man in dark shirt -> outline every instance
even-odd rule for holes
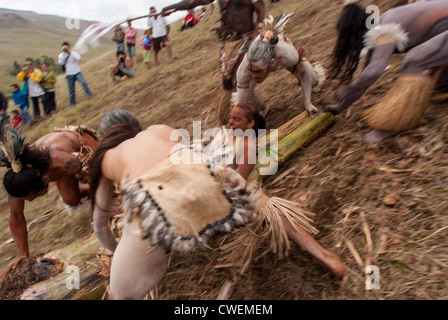
[[[265,4],[263,0],[218,0],[221,12],[221,25],[217,30],[218,36],[222,43],[220,55],[220,62],[222,75],[223,79],[222,84],[222,92],[219,94],[217,108],[218,126],[227,124],[230,111],[230,101],[232,92],[236,87],[236,72],[253,39],[258,35],[258,27],[263,23],[265,16]],[[184,0],[174,4],[163,8],[162,13],[172,10],[170,13],[180,10],[187,10],[192,9],[198,6],[211,4],[215,0]],[[253,14],[257,13],[257,19],[255,23],[253,20]]]

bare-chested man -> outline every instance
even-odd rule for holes
[[[169,157],[177,150],[190,152],[190,147],[178,144],[172,137],[180,137],[173,128],[162,125],[152,126],[142,132],[125,119],[122,125],[114,123],[105,134],[92,159],[89,170],[95,233],[106,248],[114,253],[110,277],[110,299],[143,299],[150,290],[162,279],[169,265],[169,250],[188,252],[197,246],[203,248],[218,227],[220,232],[230,232],[237,226],[243,226],[252,214],[253,204],[250,200],[243,200],[250,191],[246,191],[246,178],[254,165],[246,163],[238,164],[249,168],[229,169],[231,177],[235,178],[230,183],[227,176],[219,176],[222,167],[216,171],[213,162],[207,164],[174,164]],[[312,255],[317,262],[327,268],[337,277],[342,277],[345,272],[345,266],[335,254],[323,248],[299,225],[292,225],[289,218],[282,219],[287,236]],[[109,226],[110,213],[113,192],[115,184],[120,184],[125,225],[121,239],[117,242]],[[241,108],[240,112],[232,111],[231,127],[243,129],[253,126],[256,122]],[[192,225],[199,226],[194,233]],[[244,177],[238,173],[247,173]],[[186,228],[189,233],[182,232]]]
[[[254,103],[258,108],[262,115],[265,117],[268,111],[268,106],[256,96],[254,92],[256,85],[263,82],[271,72],[284,69],[290,71],[297,79],[302,87],[305,107],[311,116],[315,115],[319,110],[311,103],[311,89],[324,81],[325,77],[324,69],[319,65],[313,66],[304,56],[304,52],[303,48],[298,50],[294,45],[285,38],[283,34],[284,26],[290,15],[283,15],[281,18],[284,22],[276,27],[272,21],[271,26],[266,22],[259,37],[253,42],[238,69],[237,74],[237,104],[248,102]]]
[[[339,104],[329,106],[325,109],[335,114],[340,113],[360,98],[368,88],[381,77],[388,65],[391,57],[395,53],[406,53],[402,62],[400,75],[404,88],[410,82],[406,80],[418,75],[424,82],[426,77],[432,77],[437,68],[437,74],[442,71],[438,81],[439,88],[448,81],[448,0],[433,0],[432,1],[418,2],[393,8],[381,15],[378,28],[367,29],[366,22],[368,16],[363,9],[353,3],[345,6],[337,26],[339,34],[337,43],[333,53],[333,70],[336,76],[341,75],[342,81],[350,81],[358,65],[359,57],[363,48],[368,49],[367,63],[362,72],[356,79],[348,85],[340,88],[335,92],[335,97]],[[397,132],[386,130],[382,130],[380,124],[363,139],[368,143],[374,143]],[[423,94],[420,86],[420,90],[402,90],[403,99],[411,101],[419,95]],[[385,105],[385,109],[389,108],[391,112],[397,106],[391,105]],[[391,94],[399,95],[401,90],[391,90]],[[384,98],[385,103],[390,100]]]
[[[10,211],[9,222],[11,233],[19,251],[19,257],[13,262],[9,266],[2,276],[2,279],[23,260],[30,256],[28,241],[27,223],[24,215],[25,201],[31,201],[47,193],[50,182],[55,182],[65,204],[70,207],[75,207],[80,204],[81,200],[89,194],[88,188],[80,189],[80,181],[87,182],[87,168],[89,158],[97,146],[96,131],[79,126],[59,129],[45,135],[30,145],[23,145],[23,140],[17,144],[18,148],[11,152],[0,152],[0,164],[10,169],[4,175],[3,183],[9,195],[9,201]],[[11,136],[9,129],[6,129],[5,136],[9,139],[13,139],[17,142],[22,139],[16,130]],[[9,141],[4,141],[6,146]]]
[[[264,0],[218,0],[221,11],[221,25],[218,31],[218,36],[222,43],[220,55],[220,63],[222,75],[222,91],[218,98],[217,108],[218,126],[227,124],[230,111],[230,102],[231,94],[236,86],[236,73],[239,66],[252,41],[258,34],[258,28],[262,23],[265,17],[265,5]],[[166,12],[170,10],[187,10],[192,9],[198,6],[211,4],[215,0],[184,0],[174,4],[163,8],[162,12]],[[254,13],[258,14],[255,23],[253,19]]]

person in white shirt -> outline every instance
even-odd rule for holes
[[[72,51],[68,42],[64,42],[62,45],[62,51],[58,57],[58,63],[65,67],[66,77],[68,84],[70,100],[70,105],[72,106],[76,105],[75,86],[75,82],[78,81],[83,87],[87,96],[92,98],[92,94],[80,70],[78,62],[81,58],[81,56],[77,51]]]
[[[170,27],[166,19],[163,16],[157,15],[152,17],[152,18],[148,20],[148,26],[151,35],[153,39],[154,57],[154,62],[157,67],[158,63],[158,53],[161,49],[161,42],[166,47],[170,63],[172,62],[172,52],[171,45],[168,38],[168,35],[170,31]],[[157,13],[155,7],[150,7],[150,13],[153,14]]]

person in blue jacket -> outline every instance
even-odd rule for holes
[[[30,121],[31,117],[28,112],[29,108],[29,103],[27,90],[25,84],[22,88],[17,84],[13,84],[9,87],[13,93],[13,98],[15,106],[21,110],[21,114],[23,118],[22,121],[24,124]]]

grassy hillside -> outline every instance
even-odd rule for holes
[[[347,266],[347,275],[339,281],[320,268],[296,246],[288,258],[280,261],[273,255],[262,257],[242,276],[229,267],[219,267],[219,249],[209,253],[198,252],[187,257],[174,256],[171,267],[154,294],[156,299],[215,299],[227,280],[233,283],[231,299],[447,299],[448,285],[448,219],[447,215],[448,201],[448,120],[446,96],[435,95],[428,108],[423,121],[416,129],[373,146],[362,145],[362,137],[370,130],[363,118],[363,112],[379,97],[384,96],[397,76],[402,55],[397,55],[392,58],[390,69],[366,92],[364,97],[336,118],[336,124],[321,137],[299,152],[274,176],[265,181],[264,189],[268,195],[275,195],[301,203],[303,207],[315,213],[315,225],[321,232],[316,236],[320,243],[338,254]],[[203,129],[216,124],[214,109],[220,79],[218,61],[219,43],[210,29],[217,25],[220,11],[216,9],[207,19],[192,29],[179,33],[180,22],[173,23],[170,36],[175,60],[169,65],[165,50],[161,51],[160,66],[146,70],[139,57],[136,78],[111,86],[107,68],[113,60],[113,52],[90,51],[94,58],[86,59],[81,69],[94,94],[92,99],[87,100],[82,89],[78,87],[78,106],[69,107],[65,80],[61,77],[57,85],[58,113],[26,130],[29,143],[56,127],[74,124],[83,124],[96,128],[102,116],[113,109],[123,107],[135,113],[144,127],[160,123],[191,130],[193,121],[202,121]],[[336,40],[335,26],[344,1],[281,0],[278,4],[267,4],[269,14],[294,12],[286,32],[291,41],[305,46],[308,60],[329,66],[329,56]],[[71,217],[66,214],[57,191],[53,187],[49,194],[25,205],[27,221],[36,221],[29,234],[30,249],[33,256],[50,252],[92,234],[91,213],[88,207]],[[301,90],[288,72],[278,71],[257,87],[257,94],[271,106],[267,119],[268,128],[276,128],[305,110]],[[328,80],[320,88],[313,91],[312,101],[319,109],[334,102],[332,96],[339,82]],[[381,278],[381,289],[367,291],[365,285],[365,268],[368,264],[378,266]],[[0,197],[0,246],[10,238],[7,218],[9,213],[6,197]],[[0,271],[18,255],[14,244],[6,244],[0,248]],[[382,12],[406,1],[382,0],[376,2]],[[365,7],[372,2],[360,1]]]
[[[0,47],[0,90],[10,96],[9,89],[9,85],[17,81],[14,76],[9,75],[8,70],[16,60],[20,65],[24,62],[26,58],[38,58],[44,55],[57,59],[63,41],[68,41],[74,44],[86,27],[95,22],[82,20],[80,22],[80,29],[66,29],[66,18],[50,15],[37,14],[33,12],[25,11],[19,11],[0,8],[0,28],[2,31],[0,35],[0,41],[2,44]],[[97,56],[99,52],[103,52],[110,49],[115,44],[109,39],[112,37],[105,37],[100,46],[95,53],[87,53],[84,57],[85,61]]]

